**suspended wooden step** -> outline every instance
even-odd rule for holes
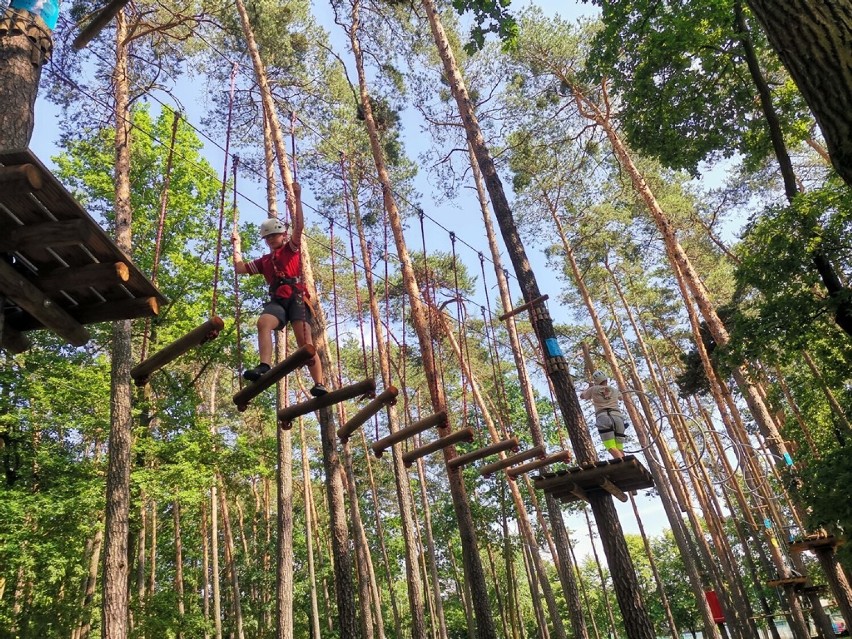
[[[519,476],[555,463],[562,462],[566,463],[571,461],[571,453],[568,451],[560,451],[540,459],[529,462],[525,464],[508,469],[506,473],[511,479],[515,479]]]
[[[447,463],[448,467],[452,469],[456,469],[469,464],[486,457],[510,450],[515,451],[519,450],[519,443],[517,438],[514,437],[504,440],[488,446],[458,456],[454,458]]]
[[[539,445],[525,451],[504,458],[483,466],[480,470],[480,475],[487,478],[497,471],[513,466],[537,457],[544,457],[545,453],[545,446]]]
[[[802,586],[808,582],[809,578],[806,576],[802,576],[793,576],[785,577],[773,580],[769,580],[765,583],[770,587],[782,587],[791,586],[795,588],[799,586]]]
[[[112,20],[125,5],[129,3],[129,0],[112,0],[99,10],[87,25],[81,31],[75,39],[73,43],[74,49],[79,50],[83,48],[102,31],[105,26]]]
[[[306,401],[283,408],[278,411],[279,426],[285,430],[291,430],[292,422],[298,417],[347,400],[362,397],[372,397],[375,392],[375,380],[367,379],[360,382],[329,392],[324,395],[310,399]]]
[[[132,369],[130,374],[137,386],[142,386],[147,384],[152,374],[188,351],[193,348],[201,345],[217,337],[224,326],[224,322],[219,316],[215,316],[182,337],[176,340],[142,362]]]
[[[440,438],[430,443],[403,454],[402,459],[405,466],[409,467],[417,460],[434,452],[463,441],[470,443],[474,441],[474,432],[472,428],[466,428],[454,432],[446,436]]]
[[[549,296],[545,294],[511,310],[499,316],[499,320],[504,321],[529,309],[548,300]]]
[[[434,426],[444,426],[448,425],[447,414],[444,410],[413,423],[407,427],[399,430],[373,443],[371,447],[376,457],[381,457],[385,450],[389,448],[394,444],[398,443],[407,439]]]
[[[337,434],[343,443],[347,442],[349,438],[355,431],[380,410],[384,407],[396,403],[396,399],[398,395],[398,390],[395,386],[390,386],[354,415],[342,426],[338,429]]]
[[[6,254],[0,262],[0,297],[4,298],[2,346],[16,353],[26,348],[28,341],[20,335],[29,330],[48,329],[72,345],[80,346],[90,339],[85,324],[155,316],[166,300],[30,150],[0,152],[0,253]]]
[[[831,534],[820,533],[816,533],[792,541],[789,546],[791,552],[799,553],[808,550],[815,550],[827,548],[834,548],[843,542]]]
[[[566,503],[578,500],[588,500],[588,494],[606,492],[623,501],[627,501],[627,493],[635,490],[654,487],[653,480],[650,474],[634,456],[627,456],[617,460],[600,461],[581,467],[575,466],[563,471],[549,473],[533,478],[534,486]]]
[[[287,375],[308,362],[315,356],[315,347],[309,343],[298,349],[271,369],[255,382],[248,385],[233,396],[233,401],[239,412],[245,411],[250,401],[255,397]]]

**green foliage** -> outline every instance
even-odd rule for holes
[[[472,11],[475,24],[471,30],[469,42],[464,47],[466,52],[471,55],[483,48],[487,34],[495,32],[506,47],[511,48],[515,43],[518,33],[518,25],[515,19],[507,10],[511,0],[452,0],[452,5],[460,15]]]

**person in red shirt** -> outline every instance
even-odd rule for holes
[[[272,333],[285,327],[288,322],[292,325],[298,346],[312,343],[310,322],[311,310],[306,301],[310,296],[302,281],[300,247],[303,228],[303,215],[300,184],[294,182],[295,208],[293,218],[292,233],[288,235],[286,225],[276,218],[268,218],[260,225],[260,235],[266,242],[271,252],[257,259],[247,262],[243,261],[241,251],[241,239],[236,229],[232,235],[234,268],[237,274],[263,275],[269,285],[270,301],[265,306],[257,322],[260,365],[243,372],[243,378],[255,382],[271,369],[272,353]],[[309,392],[316,398],[328,392],[323,382],[322,368],[318,358],[314,357],[307,363],[314,385]]]

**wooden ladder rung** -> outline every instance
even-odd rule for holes
[[[361,397],[372,397],[375,392],[375,380],[367,379],[329,392],[324,395],[317,397],[280,409],[277,414],[280,427],[284,430],[290,430],[293,422],[296,418],[350,399]]]
[[[434,426],[442,426],[448,424],[446,411],[439,411],[389,435],[373,443],[371,447],[376,457],[381,457],[385,450],[395,444],[409,438]]]
[[[258,380],[246,386],[233,396],[233,402],[241,413],[245,410],[252,399],[284,377],[306,363],[315,356],[315,347],[311,344],[306,344],[298,349],[271,369]]]
[[[536,457],[543,457],[546,451],[544,445],[539,445],[527,450],[507,457],[483,466],[480,470],[480,475],[487,478],[496,471],[518,464]]]
[[[130,374],[137,386],[143,386],[148,383],[151,375],[191,349],[217,337],[224,326],[224,322],[219,316],[214,316],[182,337],[169,344],[155,354],[140,363],[131,370]]]
[[[447,466],[452,469],[455,469],[492,455],[509,450],[518,451],[519,443],[517,438],[513,437],[496,443],[470,452],[456,457],[448,461]]]
[[[559,462],[569,462],[571,459],[571,453],[568,451],[561,451],[552,455],[512,468],[506,470],[506,474],[511,478],[514,479],[521,475],[542,467]]]
[[[405,466],[409,467],[417,460],[434,452],[463,441],[470,442],[474,441],[474,432],[472,428],[466,428],[454,432],[413,450],[403,454],[402,459]]]
[[[626,494],[617,486],[610,480],[605,478],[599,481],[599,485],[602,489],[609,493],[620,501],[623,502],[627,502],[628,498]]]
[[[381,409],[386,406],[394,404],[398,395],[398,390],[395,386],[390,386],[354,415],[342,426],[338,429],[337,434],[341,441],[345,443],[354,432]]]

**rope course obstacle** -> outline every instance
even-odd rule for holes
[[[580,500],[588,502],[588,494],[594,491],[609,493],[624,503],[628,500],[627,493],[640,489],[654,487],[653,478],[634,456],[626,456],[622,458],[597,462],[593,464],[572,467],[564,471],[549,473],[533,478],[534,486],[555,497],[564,503]]]
[[[258,380],[242,389],[233,396],[233,402],[237,407],[238,411],[242,412],[247,409],[249,402],[265,390],[298,368],[304,365],[315,356],[316,352],[314,345],[309,344],[299,348],[293,353],[273,367]]]
[[[350,399],[372,397],[376,391],[375,380],[367,379],[329,392],[321,396],[313,398],[303,402],[282,408],[277,413],[279,425],[284,430],[290,430],[293,422],[296,418]]]
[[[0,252],[5,256],[0,261],[0,297],[4,298],[1,346],[16,354],[29,348],[29,341],[22,333],[30,330],[49,329],[74,346],[81,346],[90,339],[85,324],[155,316],[166,299],[116,245],[30,150],[0,153]]]

